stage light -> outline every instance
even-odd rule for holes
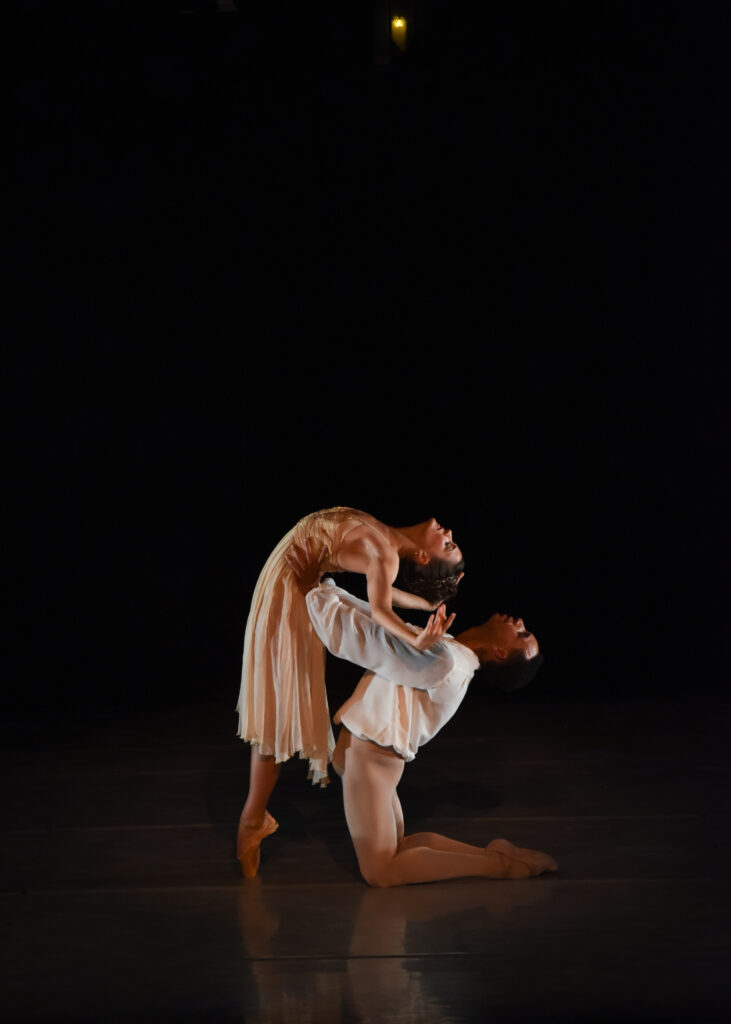
[[[400,16],[395,16],[391,22],[391,36],[393,41],[403,53],[406,48],[407,24],[406,19]]]

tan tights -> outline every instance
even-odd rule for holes
[[[546,870],[555,870],[555,862],[547,855],[519,848],[504,840],[495,840],[486,847],[475,847],[429,831],[405,837],[402,809],[396,791],[404,769],[404,760],[393,751],[356,737],[343,727],[340,733],[332,761],[334,770],[342,777],[345,815],[363,878],[372,886],[384,887],[470,876],[493,878],[525,878]]]

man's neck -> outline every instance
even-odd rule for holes
[[[473,651],[477,657],[481,660],[480,653],[482,646],[481,642],[474,629],[469,629],[458,635],[454,639],[459,643]]]

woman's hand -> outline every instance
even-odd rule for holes
[[[455,618],[455,613],[451,614],[447,620],[446,615],[446,606],[442,603],[434,614],[430,616],[426,625],[420,633],[414,636],[411,642],[413,646],[419,650],[425,651],[434,644],[439,641],[448,630]]]
[[[309,538],[305,538],[303,545],[292,544],[284,554],[284,559],[296,578],[298,587],[303,595],[318,585],[321,573],[321,565],[327,556],[328,550],[326,544],[322,545],[319,555],[315,559]]]

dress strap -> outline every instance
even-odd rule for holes
[[[351,521],[347,523],[342,532],[339,539],[339,543],[342,544],[348,534],[357,526],[364,526],[371,529],[388,542],[388,539],[383,532],[373,523],[364,520],[358,517],[356,511],[351,518]]]

